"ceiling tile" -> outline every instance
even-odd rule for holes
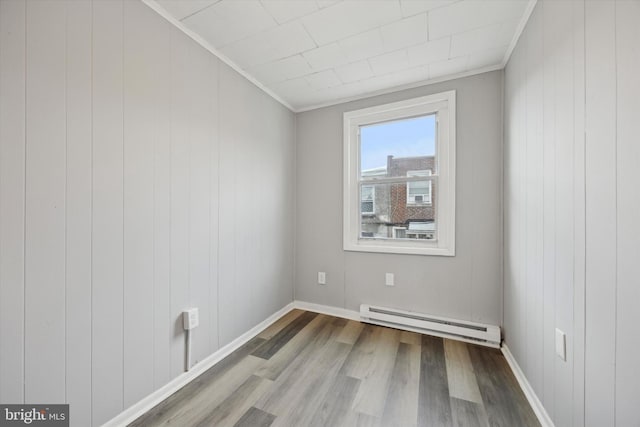
[[[324,89],[341,85],[341,82],[334,71],[335,70],[326,70],[321,72],[316,73],[306,76],[306,79],[310,86],[315,89]]]
[[[507,23],[496,24],[463,33],[453,35],[451,38],[451,49],[450,56],[455,57],[465,55],[478,51],[509,44],[513,35],[518,22],[516,21],[510,21]]]
[[[428,65],[429,69],[429,78],[437,78],[442,76],[455,74],[463,72],[467,70],[468,56],[464,56],[462,57],[454,58],[449,60],[433,63]]]
[[[435,62],[446,60],[450,57],[450,38],[448,37],[432,41],[416,46],[408,48],[407,52],[410,66],[424,65]]]
[[[216,3],[221,0],[156,0],[158,4],[170,13],[175,19],[181,20],[203,9]]]
[[[404,49],[398,51],[392,52],[369,59],[369,62],[373,71],[376,76],[384,75],[390,73],[402,70],[408,68],[408,59],[406,50]]]
[[[302,53],[303,57],[307,60],[313,69],[317,70],[321,70],[345,64],[349,62],[346,56],[346,54],[342,46],[337,43],[333,43]]]
[[[325,8],[335,4],[336,3],[342,0],[317,0],[316,3],[317,3],[319,8]]]
[[[319,9],[318,4],[313,0],[262,0],[262,3],[265,8],[274,18],[279,23],[283,23],[296,18],[306,15]]]
[[[314,48],[315,44],[311,39],[300,23],[296,21],[293,21],[275,28],[230,44],[222,48],[222,52],[245,69],[277,60]]]
[[[388,51],[383,43],[382,36],[379,29],[374,29],[376,30],[369,31],[341,40],[339,43],[343,50],[347,61],[345,62],[351,62],[379,55]]]
[[[458,0],[400,0],[402,12],[403,16],[410,16],[427,11],[452,4]]]
[[[288,100],[293,97],[302,94],[307,93],[312,90],[312,89],[307,81],[304,77],[299,77],[299,78],[288,80],[287,81],[271,85],[269,85],[269,88],[282,97]]]
[[[377,76],[361,82],[363,90],[370,91],[375,91],[387,89],[413,83],[426,81],[429,77],[428,70],[428,66],[420,66],[381,76]]]
[[[428,32],[427,31],[427,14],[421,14],[380,27],[380,31],[386,49],[391,51],[423,43],[427,41]]]
[[[321,46],[397,20],[401,18],[399,3],[395,1],[344,1],[301,18],[303,23],[315,41]]]
[[[458,2],[448,6],[439,8],[429,12],[429,39],[433,40],[450,35],[467,31],[504,21],[513,20],[521,17],[529,0],[488,0],[478,1],[468,0]]]
[[[257,0],[244,0],[242,1],[221,1],[185,19],[183,23],[201,36],[215,47],[219,48],[233,42],[261,32],[277,25],[276,21],[272,18]]]
[[[258,66],[247,71],[264,84],[269,85],[305,75],[310,74],[312,70],[307,61],[300,55],[297,55],[265,64]]]
[[[350,83],[369,78],[375,76],[368,61],[363,60],[336,68],[335,70],[338,76],[343,83]]]

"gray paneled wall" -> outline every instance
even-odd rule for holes
[[[502,324],[502,218],[501,195],[502,163],[502,71],[496,71],[297,114],[296,281],[296,299],[357,310],[362,302],[494,324]],[[456,89],[457,104],[456,257],[451,257],[345,252],[342,245],[342,192],[343,112],[445,91]],[[395,287],[384,286],[385,272],[395,273]],[[317,285],[317,271],[327,272],[327,285]]]
[[[292,300],[294,115],[243,78],[138,1],[38,1],[0,0],[0,402],[70,403],[74,426],[100,425],[184,371],[185,339],[179,312],[190,305],[200,308],[200,326],[193,334],[193,361],[200,361]]]
[[[637,78],[640,62],[640,2],[634,1],[539,1],[505,70],[505,239],[504,292],[506,341],[556,426],[630,426],[640,424],[636,401],[640,391],[640,375],[635,362],[640,349],[638,302],[640,298],[639,276],[640,196],[638,192],[640,153],[637,142],[640,129],[637,118],[640,107],[640,89]],[[567,362],[555,357],[554,336],[556,327],[567,333]]]

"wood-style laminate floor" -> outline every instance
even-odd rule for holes
[[[331,426],[381,426],[496,426],[515,427],[540,425],[500,351],[476,345],[352,321],[295,309],[277,321],[252,340],[135,421],[129,426]]]

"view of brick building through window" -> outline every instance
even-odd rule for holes
[[[405,183],[363,184],[361,190],[361,237],[366,238],[409,239],[426,239],[431,240],[435,238],[436,202],[436,181],[429,179],[422,181],[409,181]],[[427,177],[436,173],[435,156],[425,156],[395,157],[389,154],[386,166],[361,171],[363,177]]]

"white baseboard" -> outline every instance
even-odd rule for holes
[[[293,302],[295,308],[299,309],[333,316],[347,319],[359,321],[361,320],[359,312],[342,308],[318,304],[312,303],[297,300]]]
[[[519,384],[542,426],[543,427],[554,427],[554,424],[549,415],[522,371],[507,345],[503,343],[502,352]]]
[[[263,321],[228,344],[218,350],[192,367],[189,371],[182,374],[175,378],[165,385],[133,405],[103,425],[103,427],[118,427],[125,426],[135,420],[210,368],[246,343],[288,312],[295,308],[295,303],[292,302],[276,312]]]

